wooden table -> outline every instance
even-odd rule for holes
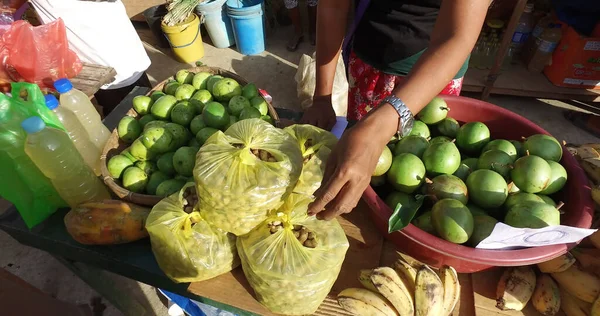
[[[113,81],[116,74],[115,68],[90,64],[83,64],[83,68],[77,77],[70,79],[76,89],[80,90],[87,95],[91,97],[104,85],[109,83]]]

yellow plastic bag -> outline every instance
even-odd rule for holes
[[[162,200],[153,207],[146,222],[146,229],[149,234],[153,253],[160,267],[167,276],[176,282],[194,282],[209,279],[230,271],[239,265],[239,259],[236,249],[236,237],[210,225],[202,217],[200,212],[189,203],[194,203],[195,185],[190,182],[178,192]]]
[[[303,168],[301,174],[293,192],[302,194],[311,195],[318,189],[322,181],[328,156],[337,142],[337,138],[330,132],[314,126],[306,124],[296,124],[283,129],[291,134],[297,141],[300,147],[303,157]]]
[[[314,313],[326,297],[338,276],[349,244],[344,232],[337,220],[323,221],[306,215],[307,208],[311,200],[305,196],[292,193],[282,207],[254,230],[245,236],[238,237],[237,244],[243,270],[259,301],[267,308],[276,314],[301,315]],[[304,246],[299,239],[304,239]],[[298,239],[294,233],[298,233]]]
[[[269,210],[277,209],[296,183],[302,169],[302,155],[295,139],[289,134],[260,119],[248,119],[234,123],[225,133],[219,132],[212,135],[198,152],[194,169],[194,177],[200,198],[200,207],[203,211],[203,217],[216,227],[239,236],[247,233],[267,218]]]

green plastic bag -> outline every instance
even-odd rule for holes
[[[337,143],[337,138],[330,132],[311,125],[303,124],[296,124],[283,129],[291,134],[297,141],[301,149],[303,157],[303,169],[295,188],[293,192],[302,194],[311,195],[320,187],[323,177],[327,160],[332,149]]]
[[[146,229],[149,234],[153,253],[162,271],[171,279],[176,282],[195,282],[209,279],[230,271],[240,264],[236,249],[236,237],[210,225],[202,218],[201,213],[197,208],[197,198],[194,184],[190,182],[183,187],[180,191],[162,200],[153,207],[146,222]]]
[[[267,218],[268,212],[279,207],[286,196],[290,193],[297,181],[302,167],[302,156],[298,144],[291,135],[260,119],[246,119],[233,124],[225,133],[217,132],[210,137],[198,152],[194,169],[194,176],[200,198],[200,207],[203,211],[203,217],[214,226],[239,236],[247,233]]]
[[[33,116],[38,116],[49,126],[60,129],[66,132],[66,130],[54,112],[47,108],[44,96],[38,85],[24,82],[19,82],[15,83],[11,83],[11,89],[12,101],[15,107],[17,108],[28,117]]]
[[[274,313],[292,315],[313,314],[327,296],[339,274],[349,243],[343,230],[337,220],[325,221],[306,215],[308,205],[312,200],[305,196],[292,193],[281,208],[272,214],[269,218],[247,235],[238,238],[237,244],[243,270],[260,303]],[[304,244],[298,239],[305,239]]]

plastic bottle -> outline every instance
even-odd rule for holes
[[[80,122],[85,128],[91,139],[97,148],[102,151],[111,134],[107,127],[103,125],[100,116],[86,94],[74,88],[68,79],[59,79],[54,84],[55,89],[60,93],[60,103],[62,107],[74,113]]]
[[[25,152],[45,176],[49,178],[60,195],[72,208],[84,202],[110,199],[110,195],[101,181],[86,164],[66,133],[60,130],[46,126],[41,118],[34,116],[26,119],[21,123],[22,127],[28,133],[25,144]]]
[[[542,33],[552,24],[555,19],[554,14],[547,14],[538,21],[533,30],[530,36],[524,46],[521,54],[525,63],[528,64],[536,50],[539,44]]]
[[[519,54],[524,45],[531,34],[534,26],[534,21],[532,12],[534,5],[531,3],[527,3],[518,23],[512,38],[511,45],[513,47],[516,54]]]
[[[528,70],[534,72],[541,72],[551,59],[552,54],[560,41],[562,35],[561,28],[562,25],[558,23],[549,26],[541,35],[539,44],[536,50],[532,56],[527,66]]]
[[[51,94],[45,95],[46,106],[54,112],[67,131],[67,132],[75,147],[81,155],[86,163],[94,172],[98,177],[101,173],[101,162],[100,157],[102,152],[93,143],[88,133],[73,113],[59,105],[58,99]]]

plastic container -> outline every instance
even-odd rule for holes
[[[85,128],[96,148],[101,152],[110,136],[110,132],[107,127],[103,124],[100,116],[86,94],[74,88],[68,79],[59,79],[54,84],[55,89],[61,94],[59,99],[61,106],[75,114],[81,125]]]
[[[526,65],[528,63],[535,52],[539,44],[540,38],[543,32],[554,22],[555,18],[554,14],[547,14],[538,21],[523,48],[521,54]]]
[[[76,149],[81,155],[86,163],[94,172],[97,177],[101,174],[101,151],[95,146],[85,128],[72,112],[60,106],[58,100],[51,94],[45,95],[46,107],[54,112],[67,131],[68,134]]]
[[[151,7],[147,9],[143,12],[144,17],[158,43],[158,46],[162,48],[169,48],[170,46],[168,41],[163,32],[161,28],[161,23],[162,19],[168,12],[164,4]]]
[[[176,59],[183,63],[191,63],[201,59],[204,55],[204,48],[200,31],[200,18],[195,14],[191,14],[185,21],[180,24],[172,26],[168,26],[163,22],[161,22],[161,28],[169,42]]]
[[[531,57],[527,65],[528,70],[534,72],[541,72],[544,70],[545,66],[549,64],[551,60],[554,51],[558,45],[562,36],[561,24],[557,23],[558,24],[550,24],[549,27],[544,30],[539,39],[538,44],[535,51]]]
[[[453,266],[459,273],[471,273],[488,269],[497,266],[519,266],[535,264],[549,260],[565,253],[576,244],[564,244],[514,250],[485,250],[473,248],[452,243],[427,233],[411,224],[402,230],[388,234],[388,219],[393,212],[369,185],[362,198],[369,204],[372,219],[381,233],[401,250],[411,256],[427,264],[437,267],[444,265]],[[463,97],[451,96],[439,96],[444,99],[452,110],[452,117],[461,122],[479,121],[485,123],[490,129],[492,138],[498,138],[520,140],[522,136],[526,136],[539,133],[548,134],[545,130],[526,119],[510,111],[483,101]],[[575,159],[564,147],[564,153],[561,163],[569,174],[568,180],[562,194],[555,199],[565,202],[561,219],[562,224],[576,227],[587,228],[591,226],[594,207],[587,177]]]
[[[534,18],[532,13],[534,6],[532,3],[527,3],[523,12],[520,18],[514,33],[511,42],[511,46],[515,49],[515,53],[519,54],[521,50],[526,42],[528,38],[531,34],[534,27]]]
[[[93,171],[86,164],[66,133],[55,128],[47,127],[41,118],[34,116],[24,120],[21,124],[27,135],[24,151],[45,176],[50,179],[59,194],[71,207],[75,207],[84,202],[110,199],[110,195],[100,179],[94,175]]]
[[[238,51],[244,55],[256,55],[262,53],[265,49],[265,26],[263,12],[263,0],[239,1],[241,0],[227,0],[227,14],[231,19],[235,41]]]
[[[227,15],[225,2],[227,0],[213,0],[207,3],[197,5],[196,10],[197,14],[202,17],[203,22],[211,40],[214,46],[218,48],[226,48],[235,44],[235,40],[230,18]]]

